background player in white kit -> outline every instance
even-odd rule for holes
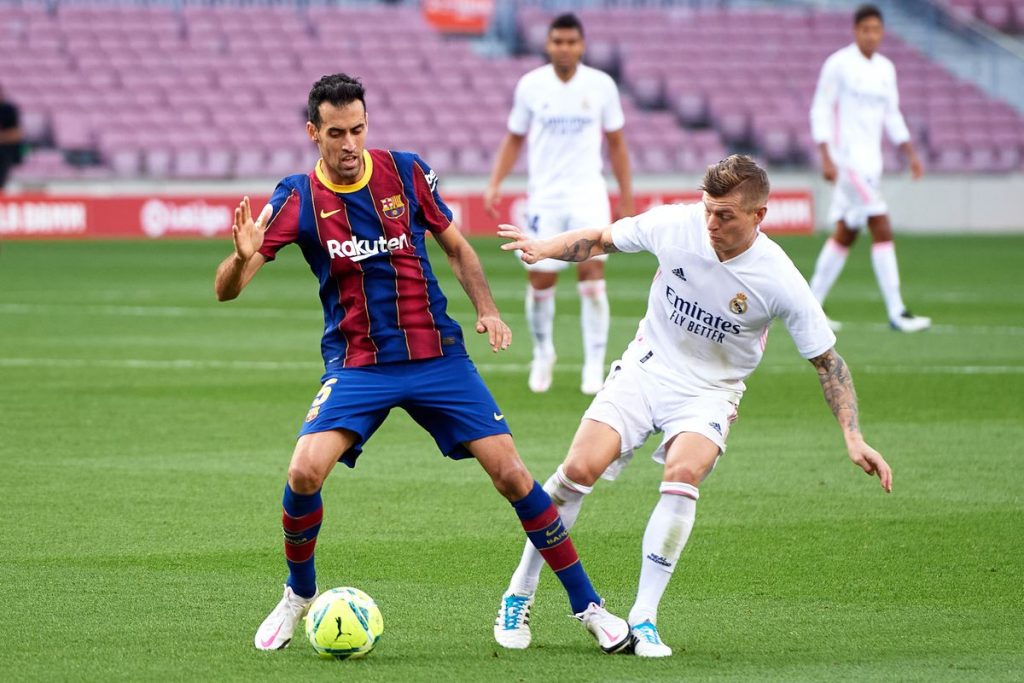
[[[576,15],[566,14],[555,18],[549,27],[546,50],[551,62],[524,75],[516,86],[507,133],[500,146],[485,197],[485,208],[495,217],[500,184],[513,167],[528,133],[528,191],[527,228],[534,237],[547,237],[584,226],[608,224],[611,217],[607,188],[602,174],[601,139],[607,137],[609,159],[621,193],[616,216],[633,215],[634,207],[628,153],[623,132],[624,118],[617,88],[610,76],[581,63],[584,44],[583,27]],[[553,341],[556,284],[559,272],[568,266],[562,261],[544,260],[527,266],[529,283],[526,298],[526,317],[534,344],[529,386],[535,393],[549,390],[556,356]],[[584,352],[581,391],[591,395],[599,390],[605,375],[605,356],[610,317],[602,256],[578,264],[578,291],[581,298],[581,322]]]
[[[810,284],[813,295],[822,303],[844,267],[849,251],[865,223],[872,234],[872,263],[892,328],[904,332],[918,332],[931,326],[930,318],[912,315],[904,305],[887,206],[879,188],[884,163],[881,155],[882,129],[907,157],[914,180],[923,176],[923,167],[913,147],[908,129],[900,112],[895,70],[891,61],[877,52],[885,32],[881,12],[874,5],[861,5],[854,14],[854,42],[832,54],[822,67],[810,114],[813,140],[818,144],[824,178],[835,185],[828,218],[836,227],[834,234],[827,240],[817,260]]]
[[[545,485],[567,528],[575,522],[582,500],[599,478],[614,479],[648,437],[660,430],[664,437],[652,457],[665,466],[659,497],[643,536],[639,588],[629,618],[637,656],[662,657],[673,653],[661,640],[656,627],[658,606],[694,523],[698,488],[725,449],[727,437],[748,377],[761,360],[770,323],[780,318],[802,354],[816,368],[826,399],[842,429],[850,459],[869,474],[877,475],[885,491],[891,491],[893,473],[881,455],[866,443],[860,431],[856,395],[848,368],[834,348],[835,336],[803,277],[780,247],[759,231],[769,192],[768,175],[749,157],[733,155],[705,170],[702,203],[662,206],[606,227],[582,229],[544,240],[531,239],[516,226],[502,225],[498,234],[511,240],[502,249],[519,249],[526,263],[552,257],[574,262],[600,253],[649,251],[657,256],[660,265],[651,287],[647,311],[636,335],[584,415],[565,460]],[[529,614],[543,561],[529,545],[504,595],[494,629],[497,642],[508,648],[526,648],[530,643]]]

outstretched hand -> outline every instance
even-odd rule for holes
[[[848,445],[849,458],[867,474],[877,476],[883,489],[890,494],[892,490],[892,470],[881,454],[861,439],[858,443]]]
[[[494,352],[501,350],[506,350],[511,343],[512,339],[512,334],[511,330],[508,326],[497,314],[480,316],[476,323],[475,329],[478,334],[482,334],[486,333],[488,336],[488,342]]]
[[[533,264],[545,258],[539,251],[540,243],[538,240],[528,238],[519,227],[509,224],[500,224],[497,234],[501,237],[511,241],[501,245],[501,249],[507,251],[512,251],[517,250],[521,251],[520,259],[527,264]]]
[[[265,231],[273,212],[272,206],[268,203],[254,222],[252,216],[249,197],[245,195],[234,212],[234,223],[232,227],[232,231],[236,255],[245,262],[262,246]]]

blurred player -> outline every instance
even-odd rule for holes
[[[15,104],[5,99],[4,92],[0,86],[0,192],[2,192],[7,180],[10,169],[20,161],[22,136],[19,119],[19,110]]]
[[[822,67],[810,114],[813,140],[818,144],[824,179],[835,184],[828,220],[836,225],[835,232],[826,242],[817,260],[809,286],[817,299],[822,304],[844,266],[850,249],[865,222],[872,235],[872,262],[892,328],[904,332],[916,332],[930,328],[931,318],[913,315],[906,309],[901,295],[899,275],[887,205],[880,191],[883,162],[881,154],[882,129],[907,157],[914,180],[923,176],[923,167],[913,147],[908,129],[900,112],[895,70],[891,61],[877,52],[885,32],[881,12],[872,5],[861,5],[854,14],[854,43],[831,54]],[[840,325],[830,322],[836,330]]]
[[[642,542],[641,569],[637,597],[629,616],[637,656],[662,658],[673,652],[661,639],[656,626],[658,606],[693,526],[700,485],[721,456],[748,377],[760,362],[771,322],[780,318],[802,355],[816,368],[824,395],[841,428],[850,459],[867,473],[877,475],[885,491],[891,491],[892,473],[882,456],[865,442],[859,427],[857,400],[848,368],[834,348],[835,336],[806,282],[781,248],[760,232],[770,188],[766,173],[747,157],[734,155],[707,168],[703,181],[703,203],[662,206],[603,228],[585,228],[542,240],[532,239],[515,226],[503,225],[498,234],[511,240],[502,249],[518,249],[528,264],[548,257],[577,262],[601,253],[649,251],[657,256],[660,265],[650,290],[648,308],[634,338],[585,413],[564,462],[544,485],[569,528],[576,520],[582,500],[601,476],[613,480],[652,433],[664,433],[653,458],[664,466],[659,500],[650,516]],[[508,648],[526,648],[531,640],[528,620],[542,563],[528,546],[503,598],[495,628],[496,641]]]
[[[485,208],[495,217],[500,184],[514,166],[528,133],[528,227],[536,237],[548,237],[579,227],[609,223],[611,215],[606,185],[602,173],[602,132],[608,143],[608,155],[621,192],[617,212],[620,217],[634,213],[629,160],[623,131],[624,119],[617,87],[609,75],[580,63],[584,50],[583,28],[577,16],[566,14],[555,18],[549,27],[546,50],[551,62],[524,75],[516,85],[513,107],[508,120],[508,132],[500,146],[485,197]],[[528,387],[535,392],[545,392],[550,388],[556,356],[553,339],[555,308],[555,288],[559,272],[567,267],[563,262],[548,260],[528,265],[526,315],[534,346]],[[610,315],[605,286],[603,256],[577,265],[584,357],[580,390],[586,394],[595,394],[603,382]]]
[[[368,123],[362,84],[341,73],[318,80],[309,94],[307,131],[322,156],[313,171],[284,178],[255,222],[246,197],[235,212],[234,252],[219,265],[214,286],[219,300],[234,299],[265,263],[287,244],[297,243],[318,281],[326,328],[321,343],[325,366],[322,385],[307,412],[290,462],[283,500],[284,549],[289,572],[283,598],[258,629],[254,645],[265,650],[285,648],[317,591],[313,552],[323,516],[321,487],[338,460],[353,468],[362,449],[392,408],[400,407],[431,434],[443,454],[453,459],[475,457],[500,493],[511,502],[530,539],[537,544],[568,591],[573,611],[607,652],[620,650],[630,642],[628,624],[604,610],[548,495],[530,475],[516,451],[506,420],[468,356],[460,327],[446,312],[446,300],[430,267],[425,240],[428,231],[438,241],[477,312],[476,331],[486,335],[494,352],[508,347],[512,336],[495,306],[478,257],[452,222],[452,215],[436,190],[437,175],[414,153],[364,149]]]

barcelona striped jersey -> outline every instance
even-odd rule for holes
[[[325,323],[321,346],[326,370],[466,354],[461,327],[446,313],[446,301],[429,262],[425,239],[427,230],[437,235],[451,226],[452,214],[436,190],[436,174],[414,153],[368,149],[364,151],[365,171],[362,179],[351,185],[333,185],[321,168],[322,159],[310,174],[288,176],[279,182],[270,200],[273,210],[259,253],[271,261],[285,244],[297,243],[318,281]]]

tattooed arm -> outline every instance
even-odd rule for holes
[[[528,265],[547,258],[573,262],[580,262],[597,255],[618,252],[612,240],[610,225],[600,228],[584,228],[570,231],[546,240],[531,239],[514,225],[503,224],[499,226],[498,235],[511,241],[500,246],[505,251],[522,250],[521,258]]]
[[[865,442],[860,429],[856,394],[848,366],[834,348],[810,360],[818,374],[825,398],[838,422],[843,432],[850,459],[868,474],[878,476],[882,487],[889,493],[892,488],[892,472],[890,467],[878,452]]]

